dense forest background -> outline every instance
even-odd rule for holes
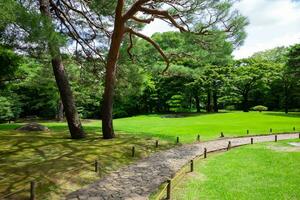
[[[299,60],[300,44],[289,47],[280,47],[262,52],[255,53],[252,57],[235,61],[232,55],[234,47],[222,33],[204,39],[188,34],[184,34],[177,32],[155,33],[152,37],[171,58],[172,64],[166,73],[161,73],[165,67],[164,62],[157,51],[147,42],[137,39],[133,41],[135,47],[130,55],[125,52],[127,47],[126,40],[122,45],[120,57],[118,64],[117,79],[114,106],[114,118],[130,116],[140,114],[180,112],[216,112],[220,109],[248,111],[255,106],[262,105],[273,111],[283,110],[287,111],[299,111],[300,106],[299,71]],[[14,120],[20,117],[36,117],[63,120],[63,108],[47,54],[24,54],[16,52],[8,45],[2,44],[0,50],[0,122]],[[83,118],[101,118],[100,110],[103,93],[104,67],[96,60],[83,58],[69,54],[66,50],[62,55],[65,66],[69,76],[79,114]]]

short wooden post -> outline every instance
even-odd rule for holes
[[[176,144],[179,144],[179,137],[177,137],[176,142]]]
[[[207,150],[208,149],[204,148],[204,158],[207,158]]]
[[[135,147],[133,145],[132,150],[132,157],[135,157]]]
[[[299,137],[300,140],[300,132],[298,137]]]
[[[222,131],[220,134],[220,137],[224,137],[224,135]]]
[[[172,183],[171,179],[169,179],[167,185],[168,183],[167,190],[167,198],[165,199],[171,200],[171,188],[172,190],[171,186],[172,188]]]
[[[249,130],[247,130],[247,134],[249,134]]]
[[[277,139],[277,135],[275,135],[275,142],[277,142],[278,138]]]
[[[98,160],[95,160],[94,167],[95,165],[95,172],[98,173],[99,165]]]
[[[190,167],[192,173],[194,170],[194,160],[191,160]]]
[[[253,138],[251,138],[251,144],[253,144]]]
[[[36,199],[35,196],[35,181],[31,181],[30,184],[30,200],[35,200]]]
[[[156,140],[155,147],[158,148],[159,142],[160,141]]]
[[[198,133],[197,138],[198,143],[200,140],[200,135]]]
[[[230,150],[231,146],[231,141],[228,141],[228,144],[227,151]]]
[[[272,133],[272,128],[270,128],[270,133]]]

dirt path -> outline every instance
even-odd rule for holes
[[[98,181],[84,188],[69,194],[66,198],[68,200],[117,200],[121,199],[132,200],[142,200],[147,199],[150,194],[156,190],[159,186],[170,178],[188,162],[195,157],[203,154],[204,148],[207,148],[207,152],[224,149],[228,146],[228,142],[231,141],[231,147],[247,144],[249,144],[252,137],[254,143],[261,142],[275,141],[275,135],[266,135],[264,136],[254,136],[235,138],[228,138],[179,146],[175,148],[156,153],[148,157],[128,166],[122,168],[117,171],[110,174]],[[278,134],[277,139],[280,140],[299,138],[299,133],[292,133],[288,134]]]

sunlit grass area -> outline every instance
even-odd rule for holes
[[[14,129],[18,127],[23,123],[7,124],[0,124],[0,197],[4,195],[23,188],[27,191],[19,195],[17,199],[28,198],[28,189],[29,185],[28,181],[33,180],[40,181],[37,188],[37,193],[41,199],[58,199],[59,196],[79,188],[97,179],[101,176],[95,173],[93,164],[95,160],[99,160],[102,175],[162,149],[170,148],[175,145],[176,136],[179,136],[182,143],[195,142],[197,134],[201,134],[201,139],[206,140],[219,138],[221,130],[227,136],[236,136],[245,135],[248,128],[251,134],[260,134],[269,133],[269,129],[272,128],[274,132],[292,132],[294,126],[298,131],[300,127],[300,113],[287,114],[271,112],[262,113],[254,112],[246,113],[238,112],[229,112],[231,113],[181,115],[177,118],[173,115],[147,115],[118,119],[114,120],[115,129],[117,133],[117,138],[112,140],[103,140],[101,137],[101,120],[84,120],[84,127],[89,136],[85,139],[81,140],[70,140],[66,123],[53,122],[49,121],[39,121],[44,125],[48,127],[51,131],[41,133],[19,132]],[[134,145],[136,149],[136,158],[131,158],[131,149]],[[160,139],[160,145],[157,150],[154,145],[156,139]]]
[[[223,153],[209,154],[209,158],[200,160],[195,163],[195,171],[188,174],[182,182],[178,184],[173,193],[174,200],[188,200],[203,199],[216,200],[220,199],[229,200],[240,199],[238,200],[257,199],[300,199],[300,147],[296,147],[289,144],[289,142],[300,142],[298,138],[297,140],[283,141],[276,143],[266,143],[250,145],[233,149],[228,152]]]
[[[220,132],[223,132],[225,136],[235,136],[246,135],[248,129],[250,134],[262,134],[269,133],[271,127],[273,132],[292,132],[294,127],[298,130],[300,130],[300,113],[294,113],[286,114],[278,112],[265,112],[261,113],[257,112],[251,112],[247,113],[241,112],[231,112],[225,113],[191,115],[175,118],[169,118],[163,115],[154,115],[140,116],[115,120],[115,126],[117,130],[133,133],[139,135],[146,135],[153,136],[172,141],[178,136],[180,137],[180,141],[185,142],[192,142],[196,140],[197,134],[200,134],[202,139],[206,140],[218,138],[220,136]]]

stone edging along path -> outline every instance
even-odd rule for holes
[[[148,199],[149,195],[157,189],[158,187],[169,179],[187,163],[194,158],[203,154],[204,148],[207,148],[207,152],[221,150],[227,147],[230,140],[232,147],[248,144],[250,143],[252,137],[254,143],[261,142],[275,141],[275,135],[264,135],[262,136],[252,136],[246,137],[228,138],[179,146],[168,150],[155,153],[150,156],[128,166],[122,168],[93,183],[82,189],[76,191],[67,195],[66,199],[71,200],[144,200]],[[299,138],[299,133],[287,133],[283,134],[277,134],[277,139],[280,140]]]

